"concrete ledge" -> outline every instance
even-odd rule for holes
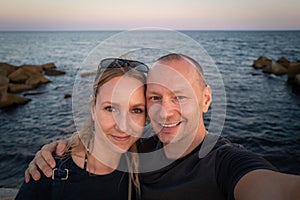
[[[0,200],[13,200],[15,197],[18,191],[18,189],[14,188],[0,188]]]

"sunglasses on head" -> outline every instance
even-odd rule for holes
[[[131,60],[118,58],[107,58],[102,60],[101,59],[99,66],[98,65],[98,70],[102,68],[104,69],[107,68],[128,68],[126,67],[132,68],[136,70],[147,74],[149,69],[147,65],[141,62],[135,60]]]

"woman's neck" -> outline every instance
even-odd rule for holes
[[[86,171],[87,171],[93,174],[99,175],[103,175],[112,173],[118,166],[120,161],[121,154],[113,154],[115,155],[110,154],[109,157],[104,154],[103,158],[101,155],[96,154],[98,156],[96,157],[92,155],[96,155],[94,153],[90,153],[86,151],[87,150],[81,148],[81,150],[79,151],[72,151],[72,159],[74,160],[75,164],[79,166],[80,168],[84,169],[85,164],[86,166]]]

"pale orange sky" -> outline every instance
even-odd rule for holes
[[[149,1],[133,0],[124,1],[120,0],[51,0],[0,0],[0,30],[17,29],[17,30],[28,29],[47,29],[70,30],[119,30],[144,27],[160,27],[180,30],[185,29],[214,30],[249,30],[264,29],[262,30],[285,29],[300,30],[300,0],[294,0],[220,0],[153,0]]]

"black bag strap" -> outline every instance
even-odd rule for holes
[[[56,163],[57,162],[56,168],[53,169],[52,181],[51,194],[51,200],[58,200],[62,199],[63,195],[64,188],[65,182],[69,177],[69,170],[67,167],[67,159],[62,159],[62,158],[60,159],[56,159]]]

